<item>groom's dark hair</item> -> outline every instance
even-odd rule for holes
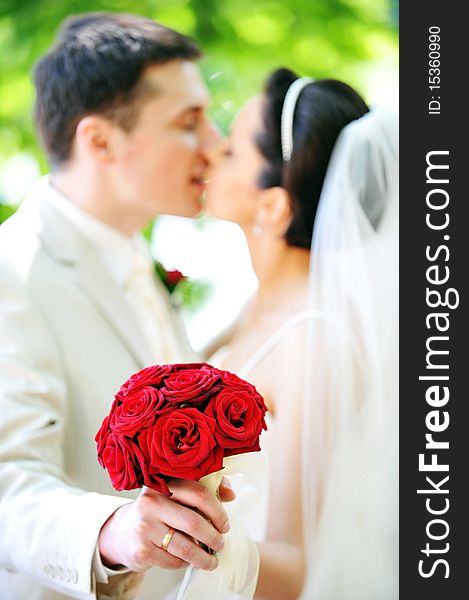
[[[126,131],[131,129],[143,103],[155,90],[149,89],[141,79],[142,72],[149,65],[162,64],[175,60],[195,60],[201,56],[201,51],[193,40],[148,18],[130,14],[106,13],[89,13],[69,18],[64,22],[54,45],[37,63],[34,70],[34,80],[37,91],[35,109],[35,119],[38,133],[53,166],[62,163],[70,158],[72,144],[78,123],[83,116],[94,113],[103,114],[119,123]]]
[[[256,139],[257,146],[265,160],[265,165],[260,175],[259,184],[261,188],[280,186],[287,190],[291,201],[292,219],[285,236],[288,245],[310,249],[315,216],[326,172],[335,142],[341,130],[349,123],[367,113],[369,109],[360,95],[348,85],[340,81],[332,79],[325,79],[312,82],[303,89],[295,107],[294,120],[294,141],[291,159],[288,163],[284,162],[282,155],[281,134],[281,117],[286,93],[298,76],[289,69],[281,68],[272,73],[268,79],[264,93],[262,128]]]

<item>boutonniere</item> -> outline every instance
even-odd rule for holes
[[[155,273],[167,290],[172,304],[176,307],[188,309],[190,311],[198,309],[208,298],[211,288],[210,283],[193,280],[185,275],[177,269],[167,270],[160,261],[155,260],[154,265]]]
[[[166,288],[171,296],[180,282],[189,279],[183,273],[178,270],[166,270],[162,263],[156,260],[154,262],[155,273],[162,282]]]

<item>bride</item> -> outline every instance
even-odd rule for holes
[[[255,597],[261,599],[315,598],[324,600],[397,598],[396,535],[397,526],[396,395],[397,252],[396,241],[397,125],[394,114],[368,108],[360,96],[346,84],[333,80],[311,81],[282,68],[271,74],[263,94],[250,100],[235,119],[229,138],[221,141],[209,154],[210,169],[206,208],[213,216],[239,224],[245,234],[260,286],[243,313],[232,339],[210,362],[234,372],[254,383],[266,400],[270,410],[269,428],[261,442],[269,463],[265,470],[234,485],[238,497],[233,509],[243,521],[247,535],[256,540],[261,564]]]

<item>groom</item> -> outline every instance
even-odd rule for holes
[[[137,598],[162,598],[168,585],[167,572],[188,563],[213,570],[218,562],[193,541],[198,540],[218,551],[222,546],[222,534],[229,528],[223,506],[195,482],[173,482],[171,500],[146,489],[135,499],[111,495],[108,478],[97,462],[94,437],[119,385],[134,372],[152,363],[179,362],[192,358],[180,324],[171,310],[166,293],[153,278],[151,259],[137,234],[157,214],[192,216],[198,212],[206,165],[203,152],[217,138],[205,115],[208,96],[194,61],[201,55],[193,41],[150,20],[132,15],[86,14],[66,21],[56,42],[35,68],[37,129],[52,166],[51,174],[37,183],[16,213],[0,229],[0,597],[10,600],[74,598],[135,598],[144,571],[151,567]]]

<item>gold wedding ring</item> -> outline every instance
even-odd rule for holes
[[[165,551],[167,551],[167,549],[172,538],[175,532],[174,528],[170,527],[168,531],[164,536],[161,544],[161,548]]]

